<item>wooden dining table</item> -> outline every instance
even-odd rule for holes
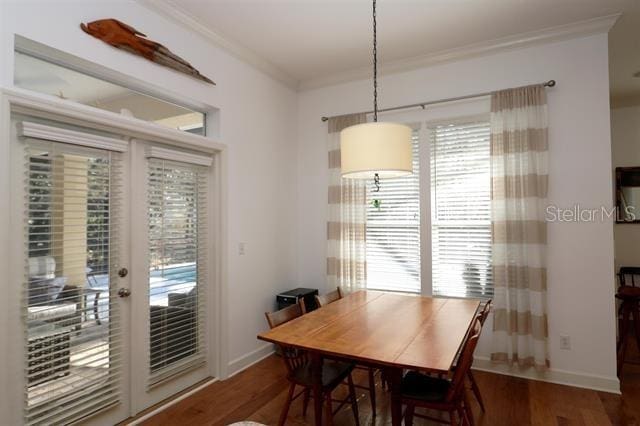
[[[394,293],[366,291],[357,291],[325,306],[258,335],[258,339],[277,344],[302,349],[309,353],[312,366],[315,424],[322,425],[321,373],[323,357],[340,358],[378,367],[385,370],[390,383],[391,393],[392,425],[400,425],[402,420],[402,409],[400,399],[400,389],[403,370],[408,369],[436,373],[446,373],[451,369],[479,307],[479,300],[437,298]]]

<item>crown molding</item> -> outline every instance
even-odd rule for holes
[[[185,12],[169,0],[135,0],[140,4],[152,11],[157,13],[182,26],[202,36],[211,43],[244,62],[263,72],[278,81],[295,90],[298,88],[299,80],[290,75],[251,50],[244,47],[226,38],[215,32],[202,23],[196,18]]]
[[[485,41],[461,47],[385,63],[379,66],[380,72],[387,75],[428,67],[433,65],[486,55],[585,36],[608,32],[622,14],[618,13],[577,22]],[[180,25],[199,34],[216,46],[223,49],[232,55],[295,90],[303,91],[369,78],[371,74],[370,66],[357,68],[320,77],[300,81],[251,50],[244,47],[216,33],[191,15],[181,9],[170,0],[136,0],[138,3]]]
[[[596,18],[515,35],[472,44],[467,46],[385,63],[379,67],[380,72],[388,75],[427,67],[438,64],[491,54],[580,37],[602,33],[607,33],[615,23],[621,14],[614,14]],[[298,87],[300,91],[314,89],[369,78],[371,74],[371,67],[367,66],[321,77],[301,81]]]

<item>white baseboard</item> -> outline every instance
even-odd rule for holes
[[[274,353],[274,346],[270,343],[262,346],[242,356],[230,361],[227,368],[228,375],[227,378],[231,377],[246,369]]]
[[[534,368],[522,369],[504,364],[493,363],[488,357],[480,357],[476,356],[474,359],[473,369],[482,371],[547,382],[558,384],[607,392],[611,393],[620,394],[620,383],[618,377],[610,377],[587,374],[554,369],[550,369],[543,373],[537,372]]]

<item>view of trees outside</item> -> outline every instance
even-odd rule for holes
[[[92,274],[100,275],[109,273],[109,253],[110,235],[109,231],[110,213],[109,175],[110,169],[109,160],[105,158],[88,158],[88,167],[87,206],[87,267],[91,269]]]
[[[35,152],[29,157],[28,232],[29,237],[28,246],[28,257],[53,256],[54,229],[53,222],[53,213],[55,185],[54,178],[65,172],[55,170],[55,162],[50,152]],[[110,237],[109,232],[109,173],[110,167],[108,158],[99,158],[87,157],[87,185],[86,189],[87,213],[86,243],[87,247],[87,266],[92,274],[108,274]]]
[[[28,257],[38,257],[51,255],[51,246],[52,216],[50,203],[52,196],[52,175],[51,159],[46,153],[41,155],[33,155],[30,157],[28,173],[29,179],[28,208],[28,233],[29,237],[28,246]]]

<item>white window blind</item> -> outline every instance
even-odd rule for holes
[[[26,259],[22,306],[25,344],[25,424],[66,424],[75,422],[118,403],[120,399],[121,352],[120,319],[111,282],[118,260],[118,246],[121,164],[119,153],[55,142],[27,139],[25,147],[25,222]]]
[[[206,359],[205,330],[205,297],[207,266],[206,242],[207,238],[206,196],[208,168],[199,165],[154,158],[149,158],[148,166],[149,270],[150,339],[149,354],[149,386],[153,386],[187,370],[203,365]]]
[[[367,288],[396,291],[421,292],[420,275],[420,196],[419,173],[419,133],[415,129],[412,135],[413,147],[413,174],[405,177],[381,179],[380,192],[374,192],[375,186],[372,181],[367,183],[367,213],[366,236]]]
[[[430,128],[431,160],[432,232],[432,290],[434,295],[462,297],[491,297],[493,293],[491,262],[490,183],[490,166],[489,123],[484,121],[438,125]]]

